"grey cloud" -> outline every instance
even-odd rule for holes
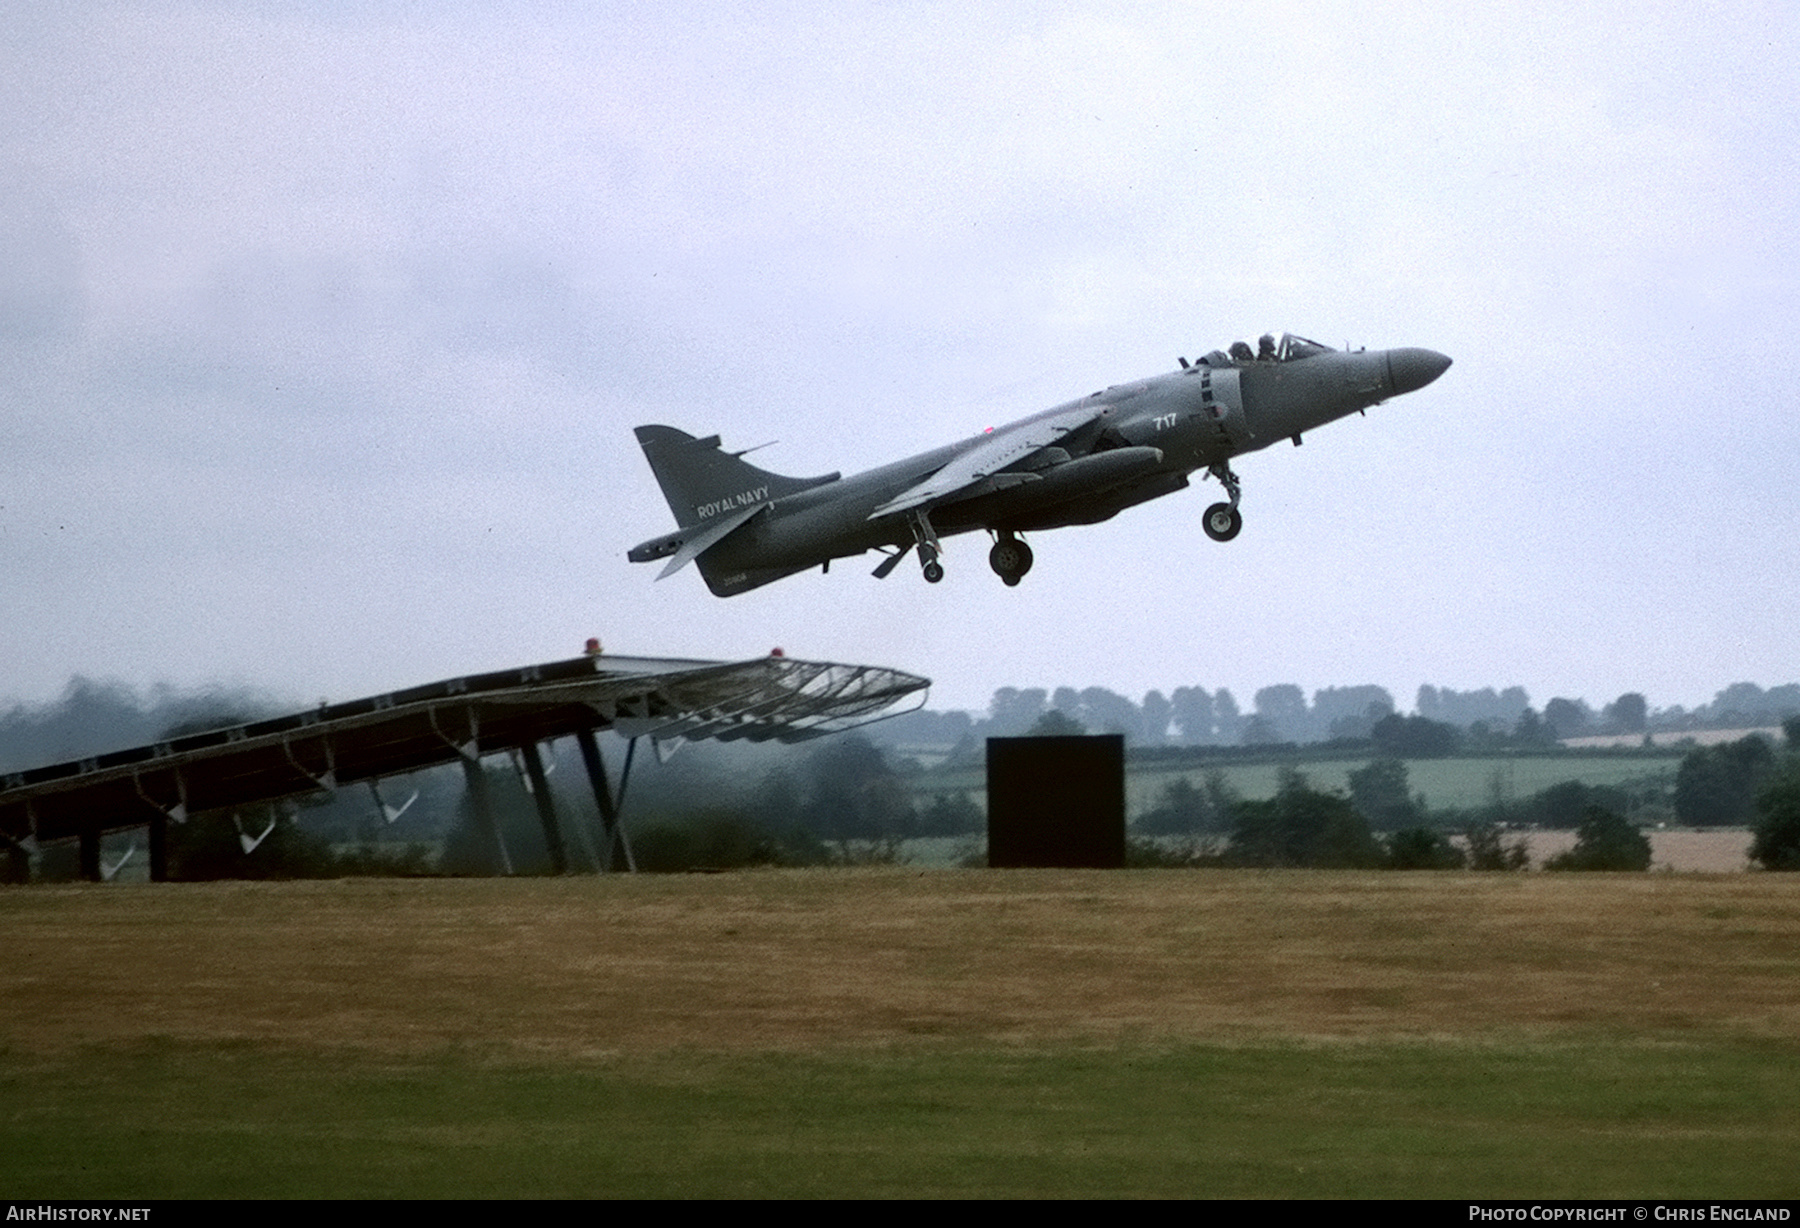
[[[70,339],[80,331],[86,312],[83,263],[78,241],[51,198],[32,190],[30,183],[15,180],[11,188],[0,186],[0,340]]]

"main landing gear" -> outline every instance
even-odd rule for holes
[[[1001,530],[989,554],[990,567],[1009,587],[1017,585],[1033,564],[1033,553],[1027,544],[1017,538],[1011,530]]]
[[[1031,569],[1034,559],[1031,548],[1011,530],[996,530],[997,538],[989,554],[990,566],[1008,586],[1016,586]],[[907,516],[925,581],[932,584],[941,583],[945,573],[940,560],[941,544],[926,511],[918,511]],[[887,554],[872,573],[878,578],[884,578],[894,570],[910,550],[902,548]]]
[[[1241,493],[1241,483],[1229,466],[1228,461],[1210,466],[1208,472],[1225,486],[1230,502],[1216,503],[1207,508],[1203,517],[1203,528],[1207,535],[1215,541],[1223,542],[1230,541],[1238,535],[1242,526],[1242,517],[1238,509]]]

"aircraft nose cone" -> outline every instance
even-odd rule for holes
[[[1386,351],[1391,386],[1396,396],[1423,388],[1439,377],[1453,362],[1448,356],[1426,348],[1409,347]]]

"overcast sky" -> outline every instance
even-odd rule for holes
[[[1644,691],[1653,707],[1703,703],[1728,682],[1800,680],[1800,8],[1771,4],[748,5],[209,4],[0,4],[0,704],[53,699],[75,673],[144,685],[246,684],[304,704],[576,654],[589,634],[622,652],[728,658],[766,653],[892,665],[934,678],[933,707],[982,707],[1000,684],[1148,689],[1383,684],[1408,708],[1418,686],[1525,685],[1535,701]],[[783,473],[856,472],[1266,331],[1285,328],[1332,345],[1430,346],[1456,362],[1431,388],[1243,460],[1245,530],[1226,546],[1200,531],[1211,482],[1087,527],[1035,535],[1036,569],[1014,590],[988,571],[985,537],[951,538],[935,588],[911,564],[876,582],[872,556],[720,601],[690,568],[660,584],[624,550],[675,527],[629,429],[653,421],[723,438]]]

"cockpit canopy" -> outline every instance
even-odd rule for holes
[[[1247,341],[1234,341],[1228,351],[1220,350],[1211,351],[1199,360],[1201,364],[1214,367],[1231,367],[1265,363],[1291,362],[1330,351],[1329,347],[1294,334],[1284,332],[1278,337],[1274,334],[1263,334],[1254,350]]]

